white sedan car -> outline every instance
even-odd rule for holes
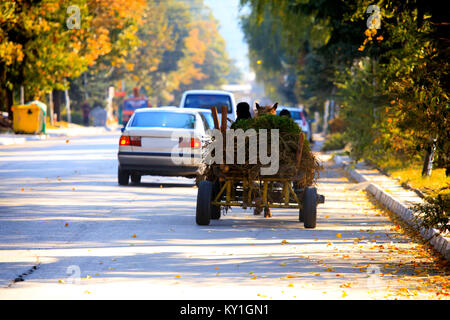
[[[123,130],[119,143],[118,160],[118,185],[128,185],[130,178],[132,183],[140,183],[142,175],[181,176],[190,178],[195,177],[198,168],[202,160],[202,145],[208,137],[206,133],[208,129],[214,129],[213,119],[210,110],[198,109],[182,109],[174,107],[163,107],[159,108],[145,108],[136,110]]]

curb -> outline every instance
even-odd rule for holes
[[[369,192],[388,209],[393,212],[402,220],[419,232],[424,239],[424,240],[428,242],[450,262],[450,239],[442,236],[437,230],[421,227],[419,223],[415,222],[416,215],[400,201],[385,191],[378,185],[373,182],[355,169],[351,168],[348,163],[349,159],[348,157],[342,157],[335,154],[334,159],[335,163],[342,166],[349,173],[352,178],[360,183],[365,182],[370,182],[364,189]]]

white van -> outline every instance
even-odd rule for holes
[[[221,110],[221,106],[227,106],[227,118],[234,122],[236,118],[236,104],[234,96],[232,93],[226,91],[212,90],[190,90],[184,92],[180,104],[180,108],[195,108],[206,109],[210,110],[213,105],[217,108],[220,124],[222,119]],[[230,120],[228,123],[229,127],[231,125]]]

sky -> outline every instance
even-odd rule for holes
[[[229,57],[236,60],[236,64],[245,74],[249,74],[248,47],[244,39],[244,35],[239,24],[239,17],[240,13],[239,8],[239,0],[204,0],[205,4],[210,7],[214,16],[220,23],[219,32],[225,40]]]

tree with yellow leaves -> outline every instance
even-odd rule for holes
[[[55,89],[65,89],[68,83],[65,79],[78,77],[90,66],[96,64],[100,58],[107,56],[114,61],[121,61],[136,41],[135,35],[140,18],[140,9],[145,6],[145,0],[128,1],[122,0],[77,0],[43,1],[18,0],[0,3],[0,90],[3,96],[1,100],[6,106],[5,110],[10,111],[15,90],[22,86],[25,90],[26,100],[41,98],[45,93]],[[68,8],[73,8],[77,11],[76,22],[74,26],[70,25],[71,12]]]

